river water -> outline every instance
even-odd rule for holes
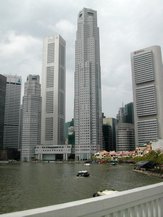
[[[8,212],[18,211],[28,209],[51,205],[83,199],[92,197],[93,193],[99,190],[106,189],[113,189],[120,191],[130,189],[141,186],[157,183],[162,181],[162,179],[156,177],[152,177],[142,174],[137,173],[133,171],[133,165],[121,164],[114,166],[106,164],[104,165],[93,164],[89,166],[85,166],[84,164],[66,163],[21,163],[23,164],[8,165],[10,164],[0,165],[0,214]],[[90,173],[90,177],[86,178],[80,178],[76,177],[77,172],[84,169],[88,170]]]

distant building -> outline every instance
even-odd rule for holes
[[[131,102],[127,104],[120,108],[117,115],[117,122],[120,123],[118,122],[125,123],[130,123],[134,124],[134,113],[133,102]]]
[[[64,132],[65,116],[65,99],[66,95],[65,90],[66,75],[65,54],[65,50],[66,44],[64,39],[59,35],[55,35],[55,36],[44,38],[43,57],[43,62],[42,85],[42,107],[41,130],[41,143],[43,146],[48,145],[61,145],[65,144]]]
[[[91,9],[84,8],[78,15],[78,24],[76,36],[75,49],[75,87],[74,110],[74,115],[75,137],[75,154],[76,160],[81,160],[90,159],[91,155],[99,151],[102,147],[102,120],[101,97],[101,80],[100,57],[99,34],[99,29],[97,26],[97,12]]]
[[[18,150],[21,151],[22,143],[22,136],[23,122],[23,106],[21,103],[20,107],[19,118],[19,129],[18,144]]]
[[[120,108],[117,117],[116,134],[116,151],[131,151],[135,149],[135,139],[134,122],[134,114],[133,103],[131,102]]]
[[[133,102],[131,102],[127,104],[124,106],[124,123],[129,123],[134,124],[134,111]]]
[[[41,134],[40,136],[41,130],[41,90],[40,79],[39,75],[29,75],[25,84],[24,91],[23,101],[22,122],[22,134],[21,155],[21,160],[24,161],[30,161],[34,159],[35,151],[35,146],[40,144],[40,140]]]
[[[3,149],[3,141],[4,125],[4,121],[5,105],[6,89],[6,77],[0,74],[0,149]]]
[[[150,141],[156,141],[159,139],[163,139],[163,95],[162,97],[163,89],[163,69],[161,53],[161,47],[157,46],[150,47],[135,51],[131,54],[132,74],[133,85],[134,105],[135,132],[136,144],[138,146],[149,142]]]
[[[5,110],[4,127],[4,134],[3,143],[4,149],[14,149],[18,150],[18,146],[19,126],[19,115],[20,109],[21,89],[21,77],[19,76],[7,75],[6,88]]]
[[[124,107],[120,107],[118,113],[116,117],[117,121],[118,124],[119,122],[122,123],[126,122],[125,121],[125,107],[123,106]]]
[[[116,127],[116,151],[131,151],[135,149],[135,138],[134,129],[134,125],[129,123],[118,123]]]
[[[103,150],[110,151],[116,150],[116,128],[115,130],[116,124],[116,119],[114,118],[103,118]]]

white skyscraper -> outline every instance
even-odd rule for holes
[[[21,78],[20,76],[12,75],[7,75],[6,89],[5,106],[4,128],[4,130],[3,145],[4,149],[10,148],[14,149],[18,149],[18,145],[19,127],[19,113],[20,109],[21,89]]]
[[[97,26],[97,12],[93,10],[84,8],[78,15],[78,24],[76,36],[75,51],[75,88],[74,111],[75,139],[75,153],[76,159],[82,160],[83,159],[89,159],[91,156],[93,154],[101,149],[102,141],[102,122],[101,99],[101,83],[100,60],[99,33],[99,29]]]
[[[40,79],[39,75],[29,75],[25,84],[24,91],[23,103],[22,120],[22,141],[21,156],[21,160],[24,161],[30,161],[34,158],[35,150],[35,146],[40,144],[41,123],[41,90]]]
[[[150,141],[156,141],[159,139],[163,139],[163,70],[161,54],[161,50],[159,46],[153,46],[148,48],[147,48],[136,51],[131,54],[132,71],[133,83],[134,107],[135,131],[136,145],[140,145],[146,143]]]
[[[44,38],[43,57],[43,62],[42,85],[42,107],[41,130],[41,145],[59,145],[64,144],[64,134],[65,112],[65,56],[65,48],[66,44],[63,38],[59,35],[55,35],[55,36]]]

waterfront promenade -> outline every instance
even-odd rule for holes
[[[6,214],[2,214],[1,217],[23,217],[27,216],[32,217],[87,217],[163,217],[163,182],[151,185],[137,188],[120,192],[116,192],[111,195],[103,196],[71,202],[58,205],[50,206],[34,209],[17,212]]]

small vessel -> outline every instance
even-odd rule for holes
[[[90,166],[90,163],[86,163],[83,165],[87,166]]]
[[[114,193],[119,191],[111,190],[102,190],[104,191],[99,191],[93,194],[93,197],[101,196],[113,194]]]
[[[87,170],[80,170],[82,171],[78,171],[77,176],[80,177],[89,177],[90,175]]]

